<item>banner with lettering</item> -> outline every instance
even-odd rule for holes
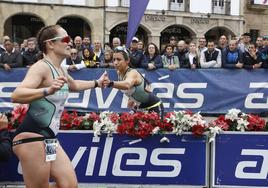
[[[165,69],[161,69],[154,71],[149,71],[138,69],[151,83],[152,92],[162,100],[166,112],[176,110],[188,109],[194,112],[208,113],[225,113],[232,108],[237,108],[246,113],[252,112],[255,113],[268,112],[268,84],[267,69],[249,71],[245,70],[213,69],[201,69],[195,70],[183,69],[179,69],[172,71]],[[105,89],[97,88],[79,92],[71,92],[65,106],[67,110],[88,111],[96,111],[96,112],[108,110],[116,112],[128,111],[127,104],[127,98],[120,90],[113,88],[107,88]],[[0,111],[4,112],[12,109],[13,105],[11,101],[11,93],[24,77],[27,69],[13,69],[10,71],[0,71]],[[104,69],[85,69],[70,73],[74,79],[91,80],[98,79],[100,75],[104,72]],[[117,75],[115,69],[107,69],[109,76],[111,80],[117,80]]]
[[[235,187],[239,188],[244,187],[250,187],[255,188],[259,187],[268,188],[268,182],[267,180],[268,176],[268,133],[236,133],[231,132],[217,135],[212,152],[213,152],[213,173],[212,177],[213,183],[213,187],[221,188],[224,187]]]
[[[186,185],[198,187],[202,187],[207,186],[207,176],[208,178],[207,161],[208,150],[207,148],[206,137],[195,137],[191,134],[184,134],[180,136],[171,134],[165,135],[171,142],[159,143],[162,136],[156,135],[143,139],[139,139],[123,135],[114,134],[111,138],[104,134],[100,137],[94,137],[93,131],[63,131],[57,135],[62,146],[71,160],[77,176],[79,183],[109,184],[133,184],[140,185],[144,184],[153,185]],[[0,183],[8,181],[18,182],[22,181],[21,168],[17,160],[14,156],[8,163],[0,163]]]

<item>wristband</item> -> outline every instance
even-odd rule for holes
[[[94,84],[94,88],[98,87],[98,81],[96,80],[94,80],[95,86]]]
[[[109,87],[113,87],[114,85],[114,81],[110,81],[110,83],[106,86]]]
[[[45,97],[49,95],[47,88],[44,88],[43,91],[43,96]]]

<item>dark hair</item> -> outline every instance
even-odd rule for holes
[[[251,37],[251,34],[249,33],[245,33],[241,35],[243,36],[247,36]]]
[[[149,55],[149,50],[148,50],[150,45],[153,45],[155,48],[155,56],[158,55],[159,55],[159,50],[157,46],[155,45],[157,44],[155,44],[151,42],[151,43],[148,44],[146,48],[144,53],[145,55]]]
[[[45,41],[52,38],[56,37],[58,34],[57,28],[58,29],[62,26],[56,25],[49,25],[51,26],[47,26],[40,29],[37,35],[37,40],[38,46],[39,48],[42,52],[47,53],[46,44],[44,41]]]
[[[174,47],[170,44],[167,44],[165,47],[165,52],[167,48],[170,47],[172,48],[172,51],[174,51]]]

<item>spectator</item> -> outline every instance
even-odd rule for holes
[[[20,48],[20,52],[22,52],[22,53],[27,50],[27,39],[25,39],[24,39],[22,44],[21,42]]]
[[[81,57],[83,57],[83,53],[82,38],[80,36],[76,36],[74,39],[74,45],[78,52],[78,56]]]
[[[11,70],[11,68],[13,68],[22,67],[22,63],[23,59],[21,54],[20,53],[20,52],[15,51],[14,47],[13,49],[13,44],[11,40],[6,40],[4,44],[4,46],[6,50],[0,57],[0,67],[4,68],[7,71]]]
[[[114,50],[116,47],[121,46],[121,41],[118,37],[114,37],[112,41],[112,49]]]
[[[179,68],[180,66],[179,60],[177,55],[176,57],[174,54],[172,45],[168,44],[167,46],[166,44],[165,50],[165,54],[163,55],[162,56],[163,67],[166,68],[170,69],[168,70],[173,70]]]
[[[200,53],[204,51],[207,50],[207,46],[206,48],[207,42],[205,37],[201,37],[200,39],[199,37],[199,43],[198,50],[199,54],[202,54]]]
[[[142,51],[143,53],[144,51],[144,45],[143,41],[139,40],[137,46],[138,44],[138,50]]]
[[[172,35],[169,39],[169,44],[171,44],[174,50],[175,53],[177,50],[177,41],[175,37],[173,36]],[[165,53],[165,52],[164,51],[164,53]]]
[[[183,68],[189,68],[193,69],[200,68],[199,57],[196,45],[194,42],[190,42],[189,47],[189,52],[185,54],[184,62],[181,64]]]
[[[8,121],[7,117],[3,114],[0,113],[0,161],[4,161],[8,160],[11,156],[12,155],[11,142],[8,130],[7,131],[8,125]]]
[[[219,40],[219,43],[217,48],[221,50],[221,53],[228,45],[228,41],[226,36],[224,35],[222,35]]]
[[[113,51],[111,50],[106,50],[104,53],[104,62],[101,62],[100,67],[103,68],[114,68],[113,59]]]
[[[104,60],[104,53],[101,47],[101,42],[99,40],[95,40],[97,41],[94,41],[94,52],[97,56],[99,58],[100,62],[103,62]]]
[[[221,51],[220,50],[215,48],[215,45],[213,41],[209,41],[207,46],[207,50],[201,52],[201,56],[200,61],[201,68],[220,68],[222,63],[221,55]]]
[[[93,50],[93,47],[91,43],[90,37],[87,36],[83,38],[82,45],[83,50],[85,48],[90,48],[88,49]]]
[[[32,65],[37,62],[38,58],[40,52],[37,50],[36,45],[36,38],[32,38],[34,37],[27,39],[27,49],[26,51],[22,53],[23,59],[23,65],[24,67],[28,67]]]
[[[263,37],[259,36],[259,38],[258,36],[256,40],[256,44],[258,51],[262,52],[261,51],[265,48],[264,47]]]
[[[137,46],[139,39],[136,37],[135,36],[132,40],[131,44],[130,63],[130,64],[132,68],[139,68],[141,67],[141,63],[143,58],[143,54],[142,51],[138,50],[138,44]]]
[[[82,59],[82,58],[78,56],[77,50],[76,48],[72,48],[70,51],[70,57],[66,58],[63,62],[61,66],[65,67],[68,71],[76,71],[86,67],[83,60]]]
[[[84,63],[87,68],[95,68],[99,67],[100,63],[100,61],[98,57],[94,52],[87,48],[86,47],[83,51],[83,59]]]
[[[262,54],[262,60],[263,62],[262,67],[264,68],[268,68],[268,35],[263,37],[264,47],[261,52]]]
[[[222,53],[222,67],[225,68],[242,68],[243,66],[243,62],[242,58],[243,54],[242,53],[240,49],[239,51],[236,40],[231,40],[228,47],[225,48]]]
[[[243,53],[247,51],[248,51],[248,47],[251,41],[251,34],[249,33],[244,33],[242,36],[242,40],[240,40],[240,42],[238,46],[239,48],[242,52]]]
[[[142,62],[141,67],[146,69],[149,70],[155,70],[163,67],[162,59],[159,53],[159,49],[157,47],[154,43],[149,43],[145,51]]]
[[[180,64],[181,63],[183,63],[184,62],[185,54],[188,52],[186,48],[186,44],[184,40],[180,40],[178,43],[177,47],[177,51],[174,53],[177,57],[178,56]],[[181,68],[183,68],[182,66]]]
[[[14,49],[18,52],[21,52],[20,47],[20,46],[17,42],[13,42]]]
[[[257,45],[253,44],[254,43],[248,45],[248,51],[245,51],[243,54],[243,58],[244,68],[247,69],[256,69],[261,68],[262,64],[262,61],[261,52],[257,51],[256,46]]]
[[[112,50],[112,49],[109,42],[105,42],[107,43],[104,43],[104,51],[111,50]]]
[[[0,44],[0,55],[1,57],[2,53],[6,51],[5,46],[4,48],[4,44],[6,40],[10,40],[9,36],[3,36],[3,42],[4,43]]]

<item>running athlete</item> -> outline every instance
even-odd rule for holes
[[[147,86],[147,80],[136,70],[129,67],[130,58],[129,53],[124,47],[119,46],[114,49],[113,60],[114,66],[117,71],[118,77],[118,81],[111,81],[106,74],[103,82],[103,86],[111,87],[119,89],[126,94],[129,98],[128,107],[132,108],[136,107],[150,112],[152,111],[156,112],[163,118],[164,109],[161,100],[152,93],[148,91]]]
[[[37,37],[39,48],[44,52],[44,58],[32,65],[21,84],[15,90],[12,95],[13,102],[18,103],[29,103],[29,109],[24,120],[15,133],[13,141],[13,150],[19,159],[22,167],[24,181],[27,188],[48,188],[50,178],[54,179],[56,184],[51,187],[66,188],[77,188],[77,180],[76,175],[72,166],[70,160],[58,142],[56,137],[60,124],[60,118],[64,108],[64,104],[67,98],[69,90],[74,91],[79,91],[97,87],[101,85],[104,75],[101,76],[99,80],[91,81],[73,80],[66,71],[61,68],[61,63],[70,53],[70,48],[68,45],[70,38],[65,30],[56,24],[51,26],[43,27],[39,32]]]

